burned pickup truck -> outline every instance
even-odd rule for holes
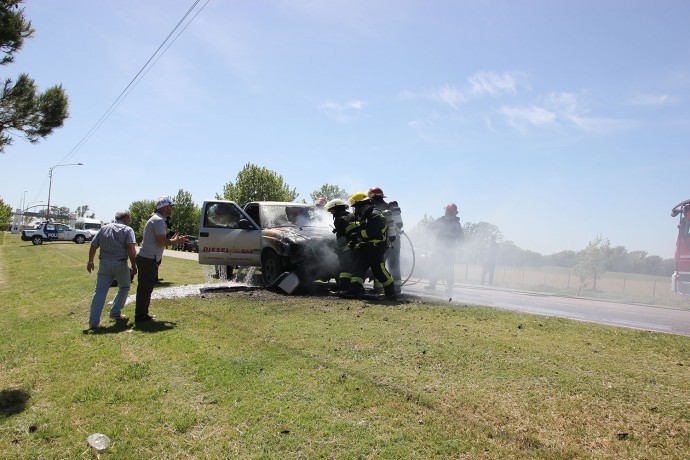
[[[328,213],[318,210],[313,205],[287,202],[251,202],[241,206],[231,201],[218,200],[204,202],[201,214],[199,244],[199,264],[226,266],[230,269],[237,267],[260,267],[264,284],[270,287],[277,285],[290,294],[299,285],[305,285],[316,280],[328,280],[338,276],[338,262],[335,247],[335,238],[330,225],[331,219]]]

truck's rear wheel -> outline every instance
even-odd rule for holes
[[[284,266],[283,262],[276,252],[272,250],[266,250],[262,256],[262,275],[265,286],[271,286],[284,271]]]
[[[43,239],[42,237],[38,235],[34,235],[31,240],[34,245],[40,245],[43,243]]]

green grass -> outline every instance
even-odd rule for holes
[[[95,277],[86,272],[88,245],[52,243],[36,247],[7,235],[0,251],[0,458],[90,458],[87,436],[98,431],[109,436],[113,444],[100,454],[102,458],[345,458],[485,458],[552,459],[687,458],[690,433],[690,338],[513,313],[475,306],[456,308],[412,302],[385,304],[321,297],[280,296],[257,290],[154,301],[150,309],[161,321],[146,330],[113,324],[105,334],[84,334]],[[205,282],[202,269],[196,263],[167,257],[161,266],[161,276],[174,285]]]

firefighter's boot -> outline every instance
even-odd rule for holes
[[[392,283],[384,287],[384,296],[386,300],[397,300],[397,295],[395,285]]]
[[[351,284],[351,277],[340,277],[338,280],[338,292],[343,293],[347,292]]]
[[[361,283],[355,283],[351,282],[347,290],[342,293],[342,296],[348,298],[356,298],[360,296],[360,295],[364,293],[364,289]]]

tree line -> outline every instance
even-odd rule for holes
[[[584,248],[578,251],[568,250],[546,255],[520,248],[510,240],[506,240],[497,226],[486,222],[467,222],[463,224],[465,240],[458,254],[458,262],[470,264],[481,264],[494,240],[498,246],[498,264],[516,267],[559,267],[571,269],[579,277],[581,286],[590,286],[596,290],[596,281],[607,271],[660,276],[670,276],[674,270],[674,260],[652,255],[643,250],[629,252],[624,246],[612,246],[609,240],[598,235]],[[236,181],[225,184],[215,198],[234,201],[241,204],[253,201],[295,201],[299,194],[285,182],[282,176],[271,170],[249,163],[237,174]],[[182,234],[199,235],[201,208],[193,201],[192,194],[181,188],[173,198],[175,204],[170,220],[171,230]],[[142,200],[132,202],[129,207],[132,217],[132,225],[138,241],[142,240],[144,224],[155,211],[155,200]],[[424,248],[428,243],[429,236],[425,229],[435,219],[429,215],[425,215],[418,223],[405,226],[416,247]],[[325,184],[309,195],[314,202],[318,197],[347,199],[350,194],[337,185]],[[0,222],[10,222],[12,211],[0,198]],[[90,210],[87,204],[77,208],[79,215],[83,216]],[[69,208],[60,208],[67,214],[71,213]]]

